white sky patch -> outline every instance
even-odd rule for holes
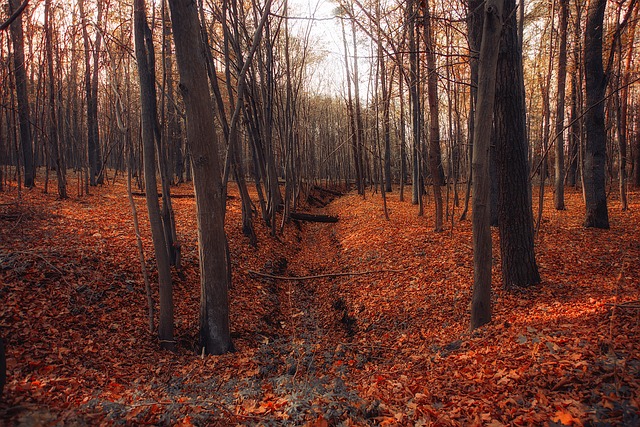
[[[310,24],[310,48],[318,59],[312,66],[313,74],[309,91],[330,95],[344,94],[346,90],[346,81],[344,61],[344,48],[340,18],[335,18],[335,12],[337,8],[337,3],[331,0],[289,0],[290,16],[297,18],[308,18],[306,19],[292,19],[289,24],[294,34],[303,34]],[[351,25],[347,21],[346,26],[347,43],[350,50],[349,55],[352,55]],[[359,61],[360,72],[360,81],[367,80],[362,78],[368,71],[368,66]],[[359,44],[359,53],[366,52],[365,47]]]

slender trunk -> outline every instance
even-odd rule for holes
[[[172,282],[170,270],[170,266],[157,191],[156,166],[156,154],[154,136],[156,120],[156,101],[153,88],[155,84],[152,68],[156,65],[149,61],[153,57],[151,52],[153,48],[150,31],[146,19],[144,0],[135,0],[134,24],[135,38],[135,49],[140,85],[141,111],[141,130],[143,143],[144,171],[146,200],[158,272],[159,288],[159,301],[160,305],[158,334],[161,347],[168,350],[175,350],[173,314]]]
[[[361,105],[360,100],[359,82],[358,61],[357,45],[355,21],[352,18],[352,36],[354,53],[353,54],[353,73],[354,95],[355,120],[356,124],[358,159],[360,163],[361,179],[359,193],[364,196],[365,190],[365,171],[369,169],[365,167],[364,157],[367,155],[364,146],[364,130]]]
[[[409,60],[410,64],[409,83],[409,89],[412,112],[413,146],[412,153],[412,163],[413,167],[412,176],[412,203],[416,205],[420,205],[419,211],[419,215],[423,214],[421,202],[422,198],[420,152],[421,133],[420,112],[420,100],[418,83],[419,79],[418,56],[416,38],[414,0],[407,0],[407,7],[406,18],[409,28]]]
[[[606,4],[606,0],[591,0],[588,8],[584,44],[584,67],[586,87],[586,102],[587,110],[585,114],[586,140],[584,159],[584,187],[586,202],[586,209],[585,226],[598,228],[609,229],[605,182],[606,142],[604,115],[604,99],[606,84],[602,61],[603,33],[603,23]]]
[[[468,158],[469,163],[471,166],[473,149],[475,129],[475,115],[478,79],[478,58],[481,45],[484,15],[483,11],[481,10],[482,0],[469,0],[468,7],[468,17],[467,24],[469,48],[470,48],[470,65],[471,83],[469,105],[468,134],[469,135]],[[472,186],[473,174],[473,168],[469,166],[466,188],[464,207],[459,220],[465,220],[467,215]]]
[[[351,77],[348,53],[348,47],[345,28],[344,24],[344,20],[341,20],[344,51],[345,68],[347,88],[347,107],[350,123],[351,141],[356,177],[356,187],[359,194],[362,194],[363,182],[361,166],[357,127],[356,122],[354,105],[351,86]]]
[[[622,210],[627,210],[628,207],[626,185],[627,187],[627,148],[628,132],[627,128],[628,124],[629,86],[630,76],[632,72],[632,57],[634,49],[633,43],[629,43],[626,60],[621,82],[622,88],[619,94],[620,98],[619,102],[618,117],[619,155],[618,173],[619,175],[619,188]],[[634,13],[634,18],[630,22],[629,35],[628,40],[634,40],[636,30],[638,11],[637,6]],[[619,56],[622,53],[621,40],[618,39],[620,44]]]
[[[568,0],[557,0],[560,2],[559,19],[560,23],[559,32],[560,39],[559,44],[557,80],[557,96],[555,133],[556,137],[555,180],[555,184],[554,205],[557,210],[565,210],[564,193],[564,178],[565,180],[564,155],[565,148],[564,139],[564,121],[565,99],[567,58],[567,39],[568,17],[569,7]]]
[[[16,89],[16,96],[18,111],[18,119],[20,131],[20,140],[24,169],[24,187],[31,188],[35,186],[35,170],[33,148],[33,143],[30,118],[30,110],[28,96],[27,79],[25,67],[24,44],[24,40],[22,24],[22,15],[19,15],[10,26],[11,37],[13,48],[14,80]],[[18,0],[9,0],[9,10],[12,14],[19,6]]]
[[[443,225],[443,203],[441,191],[441,187],[443,184],[443,172],[442,159],[440,143],[440,132],[438,98],[438,75],[436,69],[436,63],[433,38],[431,27],[431,19],[429,6],[429,2],[425,0],[423,9],[424,19],[424,34],[426,50],[428,97],[430,121],[429,136],[429,146],[428,161],[431,174],[434,193],[436,215],[434,228],[436,232],[442,231]]]
[[[56,168],[58,193],[58,196],[61,200],[67,198],[66,183],[66,172],[63,160],[63,154],[59,145],[60,143],[58,131],[58,124],[56,112],[56,102],[55,79],[53,63],[53,43],[51,15],[51,0],[45,0],[45,18],[47,69],[48,76],[49,126],[49,141],[51,148],[51,156]]]
[[[473,193],[473,241],[474,275],[473,295],[471,306],[471,329],[477,328],[491,321],[491,290],[492,244],[490,226],[490,200],[489,153],[492,131],[492,120],[496,90],[496,71],[502,26],[502,0],[488,0],[485,6],[485,12],[480,56],[476,116],[476,125],[474,135],[473,161],[472,166],[474,170]]]
[[[404,83],[404,72],[399,73],[399,98],[400,110],[399,115],[400,137],[399,139],[401,163],[400,178],[400,201],[404,201],[404,188],[406,181],[407,168],[406,153],[406,134],[405,111],[405,97],[403,89]]]

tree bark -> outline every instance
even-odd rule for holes
[[[428,97],[430,122],[429,133],[429,150],[428,157],[429,167],[431,174],[435,203],[435,225],[434,230],[438,232],[442,231],[443,223],[443,203],[441,189],[443,179],[443,171],[441,150],[440,143],[440,135],[438,87],[438,75],[436,69],[436,64],[434,44],[431,26],[431,18],[428,0],[424,4],[423,14],[425,46],[426,50]]]
[[[588,7],[584,44],[584,67],[586,87],[586,102],[587,110],[585,114],[586,144],[584,158],[584,186],[586,208],[585,227],[608,229],[609,224],[606,195],[605,180],[606,140],[604,114],[604,99],[606,84],[602,61],[603,33],[603,23],[606,4],[606,0],[591,0]]]
[[[141,130],[143,142],[144,170],[146,200],[158,273],[159,289],[159,302],[160,303],[158,333],[161,347],[168,350],[175,350],[173,311],[172,284],[169,256],[167,249],[157,190],[156,165],[156,154],[154,136],[157,117],[155,93],[154,89],[155,85],[152,68],[156,65],[149,60],[152,55],[150,51],[153,47],[149,29],[146,19],[144,0],[135,0],[134,23],[135,49],[140,85],[141,109]]]
[[[213,105],[208,86],[204,48],[200,35],[200,24],[195,3],[190,0],[169,0],[174,33],[176,56],[180,78],[180,89],[184,99],[187,121],[187,138],[192,158],[193,177],[197,211],[199,253],[201,278],[200,329],[200,342],[206,354],[221,354],[233,349],[230,333],[228,290],[229,285],[227,269],[226,238],[224,228],[224,199],[218,145],[214,124]]]
[[[490,224],[490,181],[489,166],[490,156],[489,152],[493,128],[492,124],[493,120],[496,82],[496,73],[502,25],[502,0],[488,0],[485,6],[482,40],[480,49],[478,85],[477,97],[472,166],[474,178],[473,183],[473,208],[472,212],[474,269],[474,282],[471,309],[471,329],[477,328],[491,321],[491,286],[492,246]]]
[[[352,152],[353,154],[356,177],[356,186],[359,194],[363,194],[363,182],[360,157],[362,156],[359,149],[357,128],[355,116],[355,111],[351,88],[351,76],[349,62],[348,47],[344,22],[344,20],[341,20],[343,42],[344,48],[344,52],[345,70],[347,82],[347,109],[350,123]]]
[[[621,70],[621,90],[619,94],[618,107],[618,120],[619,152],[618,174],[619,176],[619,190],[622,210],[627,210],[628,206],[627,193],[627,148],[628,132],[627,128],[628,124],[629,90],[629,83],[632,71],[632,59],[634,48],[634,43],[629,43],[625,64],[624,71]],[[633,19],[630,22],[629,35],[628,40],[634,40],[637,24],[638,8],[635,8]],[[622,63],[622,41],[618,37],[620,61]]]
[[[18,108],[18,117],[20,132],[20,139],[24,168],[24,186],[31,189],[35,184],[35,171],[32,134],[30,120],[30,110],[28,96],[27,79],[25,67],[24,48],[24,40],[22,24],[22,16],[20,13],[10,25],[10,30],[13,48],[14,78],[16,89],[16,97]],[[17,0],[9,0],[10,13],[18,9],[19,4]]]
[[[555,133],[556,137],[555,146],[556,150],[555,165],[555,184],[554,205],[556,210],[565,210],[564,193],[564,180],[565,176],[564,159],[564,120],[566,77],[567,55],[567,39],[568,17],[568,0],[559,0],[560,6],[559,15],[560,26],[558,30],[560,39],[559,43],[557,81],[557,95]]]
[[[521,46],[518,41],[515,0],[504,0],[503,16],[504,22],[497,68],[495,111],[496,163],[498,174],[499,196],[499,209],[498,213],[503,285],[507,288],[514,286],[527,286],[539,283],[540,279],[534,253],[532,204],[527,151],[528,146],[526,133],[524,89]]]
[[[53,34],[51,18],[51,0],[45,0],[45,26],[46,48],[48,83],[49,133],[49,142],[51,149],[51,156],[55,165],[57,177],[58,198],[63,199],[67,199],[66,182],[66,169],[60,143],[59,132],[56,111],[56,103],[55,80],[53,61]]]
[[[96,36],[96,42],[94,47],[93,64],[94,70],[92,73],[91,62],[91,53],[89,36],[88,31],[88,23],[84,7],[84,0],[79,0],[78,4],[81,17],[81,22],[84,46],[85,64],[85,73],[84,80],[86,101],[87,119],[87,147],[90,181],[90,185],[94,186],[98,184],[100,180],[99,176],[101,167],[100,162],[99,134],[97,116],[97,90],[98,76],[97,71],[99,55],[96,49],[99,49],[100,33]],[[101,5],[103,3],[99,1],[99,20],[102,10]]]
[[[409,30],[409,60],[410,64],[409,81],[409,88],[412,117],[413,143],[412,152],[412,204],[419,205],[419,215],[422,215],[422,181],[420,156],[421,132],[419,82],[419,74],[417,45],[415,25],[416,15],[414,7],[414,0],[408,0],[407,3],[406,19]]]

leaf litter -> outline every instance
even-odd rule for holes
[[[611,231],[583,229],[580,193],[568,191],[566,211],[545,210],[545,222],[536,240],[536,252],[543,283],[533,288],[509,292],[500,288],[498,233],[494,230],[493,323],[476,331],[467,331],[473,274],[470,221],[456,222],[442,233],[434,233],[429,203],[423,218],[409,202],[400,202],[397,193],[388,194],[390,221],[385,220],[379,195],[349,193],[314,211],[340,217],[336,224],[290,222],[276,239],[256,217],[257,249],[250,246],[241,231],[240,200],[234,188],[230,188],[226,229],[231,251],[234,282],[230,291],[232,334],[237,351],[228,355],[200,357],[197,340],[199,292],[195,207],[188,184],[173,188],[178,233],[182,249],[184,278],[173,275],[177,353],[159,351],[157,339],[147,331],[146,302],[125,186],[117,183],[92,189],[92,195],[61,201],[35,188],[17,201],[15,189],[0,194],[0,296],[4,303],[0,312],[0,329],[7,345],[8,380],[0,405],[0,418],[8,425],[248,425],[365,426],[640,425],[640,285],[639,192],[630,192],[630,211],[621,212],[617,200],[610,202]],[[136,198],[149,270],[155,280],[154,260],[143,198]],[[296,277],[368,271],[372,273],[285,281],[252,275],[250,271],[279,276]]]

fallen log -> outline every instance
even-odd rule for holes
[[[292,212],[289,218],[301,221],[313,222],[330,223],[334,223],[338,222],[338,217],[336,216],[317,214],[310,214],[306,213]]]
[[[345,195],[341,192],[327,188],[316,185],[315,184],[312,188],[312,189],[320,192],[324,192],[332,195],[338,197]]]

